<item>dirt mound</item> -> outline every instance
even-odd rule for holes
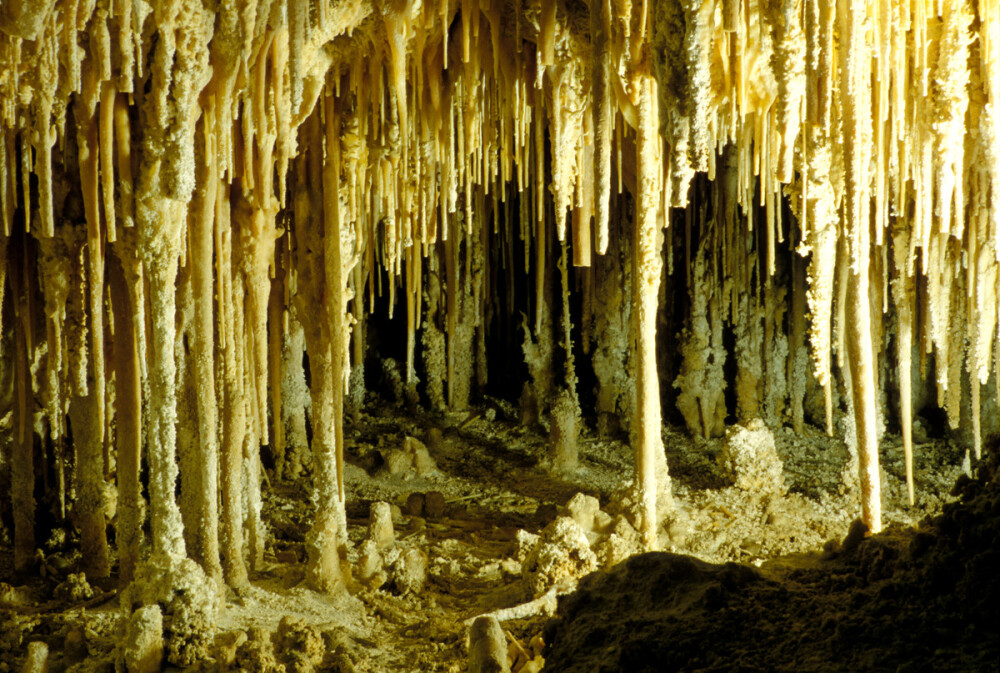
[[[760,571],[736,564],[712,565],[681,555],[654,553],[637,556],[607,572],[593,574],[583,579],[578,590],[561,601],[557,616],[546,628],[546,671],[762,671],[999,671],[1000,661],[1000,480],[996,479],[998,459],[994,456],[980,467],[978,478],[960,480],[955,489],[962,500],[946,506],[941,516],[926,521],[915,530],[894,530],[859,541],[849,538],[844,545],[829,545],[826,554],[786,560]]]

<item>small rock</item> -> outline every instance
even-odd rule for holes
[[[389,454],[386,463],[386,467],[390,475],[400,477],[405,476],[410,472],[413,465],[412,457],[407,452],[399,450],[392,450]]]
[[[48,662],[49,648],[46,643],[39,641],[29,642],[27,657],[20,673],[47,673],[48,669]]]
[[[443,437],[441,429],[433,426],[432,428],[428,429],[426,437],[426,446],[429,448],[436,448],[440,447]]]
[[[384,583],[384,580],[378,582],[379,576],[383,569],[383,559],[374,541],[369,539],[364,541],[360,548],[360,554],[357,569],[359,581],[373,589]]]
[[[426,554],[418,548],[409,548],[400,555],[394,567],[394,580],[397,590],[404,594],[415,594],[420,592],[426,580],[428,560]]]
[[[593,531],[600,533],[606,533],[614,521],[613,517],[602,510],[598,510],[594,515],[593,526]]]
[[[76,627],[69,630],[65,636],[63,648],[65,662],[70,665],[82,662],[88,655],[85,636],[83,629]]]
[[[293,549],[284,549],[275,551],[275,558],[276,562],[287,565],[295,564],[299,562],[298,553]]]
[[[407,516],[422,516],[424,511],[425,501],[425,496],[423,493],[413,492],[407,498],[404,511]]]
[[[55,597],[66,601],[75,603],[90,599],[94,596],[94,591],[88,582],[84,573],[72,573],[67,576],[65,581],[56,586],[54,593]]]
[[[445,513],[446,505],[444,495],[438,491],[431,491],[426,494],[424,509],[427,517],[431,519],[439,519],[443,517]]]
[[[633,555],[642,551],[640,546],[614,533],[612,533],[600,541],[595,548],[595,553],[602,568],[609,569],[618,564],[624,561]]]
[[[598,560],[591,547],[585,531],[571,517],[559,517],[543,530],[538,544],[523,565],[532,590],[538,596],[557,582],[569,578],[577,578],[598,569]]]
[[[436,463],[430,455],[426,445],[418,439],[409,436],[404,439],[403,449],[408,455],[412,456],[412,464],[415,469],[418,476],[429,476],[437,472],[437,468]]]
[[[377,548],[380,552],[393,546],[395,540],[392,519],[392,512],[389,503],[379,501],[372,503],[370,509],[370,519],[368,535],[369,539],[375,542]]]
[[[600,510],[600,505],[597,498],[580,493],[576,493],[566,505],[566,509],[569,516],[586,532],[590,532],[594,530],[594,524],[595,516]]]
[[[125,670],[129,673],[157,673],[161,670],[164,658],[163,619],[159,605],[153,604],[141,607],[130,616],[126,625],[123,656]]]
[[[481,616],[474,621],[471,627],[469,639],[469,673],[509,673],[510,669],[508,664],[504,633],[496,617],[490,616]]]
[[[784,493],[783,464],[776,451],[773,434],[761,419],[754,419],[745,425],[736,425],[727,429],[725,441],[718,457],[719,466],[736,487],[749,493],[765,496]]]
[[[247,633],[240,630],[220,634],[216,637],[213,657],[219,665],[221,670],[227,670],[235,664],[237,652],[242,645],[247,641]]]

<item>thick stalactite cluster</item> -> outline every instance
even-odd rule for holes
[[[858,452],[864,520],[880,529],[878,438],[886,405],[878,386],[895,367],[903,441],[910,456],[914,354],[954,427],[961,423],[963,381],[970,391],[973,434],[979,442],[981,389],[995,369],[1000,218],[1000,4],[993,0],[845,0],[591,1],[218,0],[19,0],[4,3],[0,20],[0,167],[3,375],[11,382],[12,444],[5,448],[17,567],[28,568],[34,553],[36,442],[52,447],[59,511],[75,513],[87,576],[109,576],[112,560],[105,537],[108,491],[116,487],[119,577],[128,582],[144,556],[140,465],[147,463],[152,559],[168,568],[189,556],[208,574],[239,588],[263,556],[260,447],[269,446],[281,477],[297,476],[309,405],[316,519],[307,540],[309,585],[328,592],[342,584],[345,536],[344,414],[361,406],[368,314],[378,306],[406,313],[404,389],[436,408],[462,409],[486,381],[489,316],[513,309],[514,287],[530,287],[523,348],[530,378],[521,405],[552,417],[559,466],[571,460],[580,406],[574,353],[591,357],[600,427],[622,414],[636,452],[636,513],[646,546],[657,545],[657,513],[671,501],[661,436],[661,385],[677,387],[676,407],[694,435],[717,436],[728,414],[723,389],[735,388],[736,416],[802,425],[809,369],[824,392],[827,431],[833,433],[837,352]],[[661,295],[665,245],[688,293],[680,336],[656,332],[658,315],[677,302]],[[682,354],[676,379],[662,382],[657,350]],[[736,380],[725,381],[726,356],[736,358]],[[63,439],[72,431],[73,475]]]

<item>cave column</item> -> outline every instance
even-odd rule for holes
[[[307,582],[317,591],[332,593],[343,583],[340,548],[346,543],[346,518],[343,481],[343,431],[344,363],[347,343],[345,327],[345,294],[340,205],[340,137],[339,120],[332,96],[325,97],[325,134],[326,154],[322,172],[324,232],[323,244],[324,266],[324,288],[320,310],[319,338],[314,342],[319,348],[310,349],[310,365],[313,373],[312,392],[314,428],[313,441],[313,455],[316,516],[306,542],[309,558],[307,566]]]
[[[879,472],[877,416],[875,389],[876,378],[872,341],[869,290],[870,223],[869,162],[872,155],[871,52],[866,43],[863,0],[838,0],[837,17],[840,25],[841,79],[843,127],[848,130],[844,135],[845,186],[843,220],[848,253],[845,263],[851,265],[847,273],[845,338],[851,378],[851,390],[857,442],[862,503],[862,519],[872,533],[881,531],[880,476]]]
[[[214,124],[215,97],[210,97],[201,126],[202,134],[198,164],[199,184],[194,194],[189,236],[189,250],[193,304],[191,374],[196,382],[198,457],[194,472],[187,476],[194,491],[191,495],[197,515],[197,529],[192,556],[211,577],[222,578],[219,550],[218,501],[218,413],[215,384],[214,284],[213,279],[214,229],[219,177]]]
[[[33,418],[34,406],[30,370],[30,312],[28,308],[30,287],[24,282],[30,275],[23,272],[23,265],[27,263],[25,251],[15,250],[11,254],[12,267],[10,275],[14,313],[14,438],[11,463],[11,492],[14,529],[14,566],[16,571],[28,571],[34,557],[35,547],[34,524],[35,518],[33,440]]]
[[[636,337],[636,424],[635,431],[636,483],[641,519],[640,531],[644,546],[651,551],[657,547],[657,500],[661,486],[659,477],[669,480],[665,470],[658,476],[657,464],[663,462],[659,381],[656,358],[656,327],[658,304],[658,294],[662,265],[659,247],[658,212],[661,197],[659,166],[661,160],[658,103],[654,96],[654,80],[648,73],[637,78],[638,93],[637,172],[636,273],[632,287]],[[662,484],[669,493],[669,483]]]
[[[140,366],[137,336],[135,303],[128,289],[141,283],[141,277],[136,273],[136,282],[132,284],[127,281],[120,253],[112,258],[109,276],[113,312],[115,317],[114,364],[115,379],[117,484],[118,492],[117,524],[115,533],[119,557],[119,579],[122,586],[132,581],[140,556],[140,545],[142,537],[140,469],[140,452],[142,443]]]

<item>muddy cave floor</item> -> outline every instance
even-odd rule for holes
[[[607,521],[620,520],[621,498],[632,475],[632,453],[623,440],[601,440],[585,429],[579,442],[580,468],[557,478],[545,467],[550,445],[543,430],[523,428],[501,408],[470,414],[409,414],[397,408],[377,407],[347,426],[346,482],[352,567],[356,568],[369,531],[369,508],[376,500],[391,503],[396,539],[381,588],[360,588],[353,596],[323,597],[304,588],[304,543],[312,516],[306,477],[291,481],[272,479],[264,491],[263,518],[269,534],[263,567],[251,575],[252,586],[239,596],[229,593],[208,658],[190,670],[275,670],[283,662],[287,671],[467,671],[466,619],[528,601],[560,578],[590,568],[573,549],[542,578],[527,550],[541,532],[553,523],[576,492],[596,496]],[[617,602],[583,601],[609,611],[658,610],[671,601],[687,604],[683,610],[661,618],[675,625],[686,610],[688,646],[699,622],[717,621],[706,613],[704,587],[718,583],[719,568],[701,565],[739,562],[751,575],[721,580],[723,587],[774,585],[780,595],[811,569],[844,579],[832,565],[829,540],[843,540],[859,508],[857,497],[842,485],[848,453],[842,441],[810,426],[800,435],[785,427],[773,434],[788,493],[766,497],[729,485],[716,460],[724,440],[700,441],[665,427],[664,438],[676,508],[660,535],[664,550],[693,557],[694,562],[665,555],[637,576],[634,558],[600,580],[582,582],[590,590],[613,587]],[[47,553],[45,576],[0,588],[0,672],[19,670],[30,640],[43,640],[51,646],[50,670],[113,670],[120,612],[115,593],[77,581],[73,541],[54,540]],[[882,441],[883,506],[888,538],[899,537],[927,516],[939,515],[963,469],[966,449],[942,438],[917,445],[915,452],[916,504],[907,506],[902,445],[898,437],[888,436]],[[554,628],[546,614],[504,621],[504,628],[527,645],[538,633],[561,640],[546,650],[546,670],[644,670],[624,643],[628,638],[607,624],[595,631],[582,616],[579,630]],[[837,653],[773,646],[773,662],[758,652],[714,669],[711,659],[688,653],[686,662],[663,663],[647,670],[841,670]],[[436,466],[417,475],[412,469],[390,471],[390,453],[403,446],[408,436],[423,440]],[[394,579],[389,563],[418,548],[426,555],[426,579],[419,588]],[[412,493],[442,493],[444,510],[407,515],[407,499]],[[631,598],[620,582],[644,583],[640,576],[665,589],[663,601],[639,585]],[[898,670],[863,658],[853,657],[855,670]],[[10,577],[10,548],[0,547],[0,576]],[[815,606],[801,618],[824,621],[824,603],[809,599]],[[581,655],[589,648],[609,651],[606,662]],[[616,625],[637,633],[638,614]],[[836,607],[830,604],[824,627],[835,629]],[[835,582],[813,590],[823,594],[844,588]],[[661,635],[671,630],[652,619]],[[577,599],[569,609],[587,612]],[[707,595],[718,603],[718,587]],[[760,610],[745,619],[761,620]]]

